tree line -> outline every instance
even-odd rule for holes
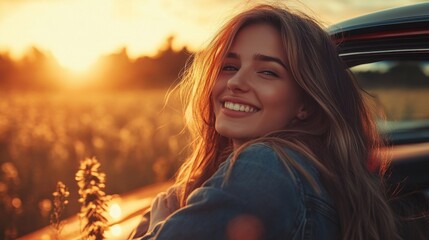
[[[425,88],[429,87],[429,76],[424,73],[423,66],[424,62],[414,61],[398,61],[386,71],[370,71],[372,70],[355,72],[354,74],[357,78],[362,86],[367,89],[376,88],[381,88],[385,89],[392,88]]]
[[[0,53],[0,90],[5,91],[51,91],[60,90],[66,87],[65,82],[72,82],[74,78],[84,78],[77,81],[84,83],[79,88],[93,90],[118,90],[158,88],[168,87],[176,83],[187,61],[189,61],[192,54],[185,47],[176,52],[172,47],[172,43],[175,37],[169,37],[164,47],[154,57],[143,56],[133,59],[129,58],[126,48],[121,49],[121,51],[100,57],[87,73],[78,76],[60,65],[53,56],[33,46],[20,60],[15,60],[10,57],[8,53]]]

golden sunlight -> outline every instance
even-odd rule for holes
[[[48,51],[64,66],[72,70],[83,71],[101,55],[110,53],[126,47],[131,58],[143,55],[155,55],[167,37],[176,35],[175,47],[180,48],[185,45],[194,50],[200,47],[216,29],[220,22],[216,22],[220,15],[240,1],[231,1],[231,3],[220,5],[213,0],[203,4],[189,0],[184,4],[173,1],[162,3],[155,0],[140,1],[132,0],[127,1],[109,0],[94,0],[90,1],[80,0],[43,1],[39,0],[31,1],[19,1],[0,0],[0,51],[7,51],[13,56],[20,56],[29,47],[34,46]],[[211,7],[203,12],[198,10],[207,7],[207,4]]]
[[[129,0],[125,1],[117,0],[58,0],[54,1],[38,0],[0,0],[0,54],[11,57],[15,60],[25,57],[26,52],[33,47],[53,57],[64,68],[69,70],[71,77],[58,74],[57,84],[75,87],[86,85],[91,77],[81,77],[93,73],[91,68],[102,57],[125,49],[128,57],[132,60],[142,56],[153,56],[157,54],[168,38],[174,36],[173,49],[179,50],[186,45],[188,50],[195,51],[201,48],[222,23],[224,19],[240,9],[258,2],[266,2],[266,0],[256,0],[252,1],[238,0],[223,1],[213,0],[200,1],[196,0],[184,0],[180,1],[170,0]],[[317,9],[314,15],[321,18],[326,23],[334,23],[363,11],[367,12],[390,6],[376,1],[378,4],[360,3],[356,0],[349,2],[355,7],[351,7],[338,0],[317,1],[304,0],[287,2],[290,6],[306,10]],[[399,0],[396,4],[408,2],[412,0]]]
[[[120,206],[118,205],[120,204],[114,203],[109,207],[109,215],[113,218],[111,219],[118,220],[120,219],[122,215],[122,211]]]
[[[122,229],[120,225],[116,224],[116,225],[111,226],[109,230],[109,232],[111,232],[112,237],[117,237],[121,236],[122,232]]]
[[[63,66],[74,71],[81,72],[85,70],[102,55],[110,53],[126,46],[130,49],[131,54],[136,55],[143,53],[153,55],[166,37],[171,34],[166,21],[157,21],[151,24],[151,19],[144,18],[146,10],[139,12],[139,8],[135,9],[134,2],[125,2],[97,0],[89,1],[79,0],[75,1],[30,1],[18,6],[3,3],[3,7],[9,7],[12,11],[0,20],[0,34],[3,38],[0,42],[0,50],[10,52],[12,56],[20,56],[30,45],[49,51],[59,62]],[[156,12],[160,12],[160,9],[147,8]]]
[[[98,57],[98,55],[91,52],[75,52],[71,49],[69,51],[65,51],[59,52],[58,50],[55,54],[59,64],[75,73],[83,73],[89,70],[90,65],[95,62]]]

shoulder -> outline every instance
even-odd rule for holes
[[[266,184],[277,184],[283,187],[287,186],[291,190],[295,191],[296,196],[303,198],[309,194],[315,195],[319,197],[329,199],[329,195],[324,187],[320,177],[320,173],[317,169],[312,161],[299,152],[286,146],[278,147],[273,147],[266,143],[262,142],[248,146],[240,151],[236,156],[231,156],[225,163],[221,172],[230,172],[230,177],[237,180],[250,181],[245,179],[255,179]]]
[[[247,187],[256,191],[260,190],[266,192],[269,190],[282,190],[283,193],[286,188],[288,193],[296,196],[303,195],[301,179],[293,164],[289,164],[283,160],[278,150],[273,148],[265,143],[255,143],[244,148],[234,155],[230,156],[209,181],[209,183],[215,183],[225,186],[238,186],[242,189]],[[299,162],[307,162],[299,153],[287,148],[281,148],[287,154],[291,161]]]
[[[240,150],[236,153],[231,155],[220,167],[216,173],[212,176],[212,180],[216,179],[216,180],[232,182],[243,181],[247,183],[256,182],[266,182],[275,183],[271,181],[276,181],[283,184],[290,182],[289,180],[296,178],[290,174],[294,174],[286,171],[285,164],[282,160],[278,152],[267,144],[262,142],[250,145]],[[284,150],[289,153],[293,159],[298,158],[302,158],[297,153],[289,149]]]
[[[229,160],[234,163],[247,163],[250,165],[263,165],[264,168],[275,168],[279,167],[280,160],[277,152],[272,148],[268,145],[264,143],[257,143],[246,147],[238,152],[235,156],[231,156]]]
[[[250,180],[250,169],[257,173],[254,176],[256,180],[253,186],[261,192],[267,193],[270,189],[270,193],[287,202],[291,206],[282,206],[289,213],[293,213],[297,216],[302,216],[301,213],[314,211],[315,216],[306,216],[306,218],[310,218],[316,221],[323,219],[329,219],[329,223],[337,223],[336,216],[336,212],[332,200],[320,178],[320,173],[309,159],[299,152],[288,147],[274,148],[267,144],[263,143],[258,143],[245,148],[237,157],[236,161],[231,167],[232,173],[237,166],[236,175],[245,174]],[[266,205],[272,204],[275,200],[271,199]],[[314,181],[315,186],[311,184],[309,178]],[[284,160],[285,154],[289,160]],[[320,221],[324,226],[326,221]],[[307,211],[302,210],[307,208]]]
[[[240,199],[247,208],[257,216],[259,216],[267,226],[271,226],[273,232],[277,232],[288,231],[288,235],[295,231],[303,220],[305,211],[305,197],[300,178],[295,175],[295,171],[288,171],[276,150],[268,145],[263,143],[257,143],[249,146],[242,150],[234,157],[231,156],[214,177],[212,180],[219,180],[215,185],[222,181],[221,185],[217,185],[222,191],[230,193],[235,198]],[[296,154],[292,150],[291,154]],[[286,151],[291,151],[287,148]]]
[[[232,156],[228,161],[232,162],[226,164],[237,164],[250,166],[259,167],[264,170],[268,170],[276,172],[284,172],[287,168],[293,171],[288,173],[296,175],[295,168],[294,166],[300,166],[312,175],[318,175],[318,171],[314,168],[310,161],[300,153],[297,151],[287,147],[281,147],[275,149],[267,143],[262,142],[253,144],[240,151],[235,157],[235,160]],[[285,161],[284,157],[288,157],[290,161]],[[291,160],[292,161],[297,164],[289,164]]]

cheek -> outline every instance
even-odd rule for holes
[[[214,84],[210,93],[210,96],[212,104],[216,107],[217,104],[215,103],[219,102],[219,99],[222,93],[225,89],[226,85],[223,83],[225,82],[220,79],[216,79],[216,80]]]
[[[262,103],[264,108],[273,111],[281,112],[290,104],[293,97],[290,92],[289,89],[281,85],[277,85],[273,86],[262,86],[260,87],[258,92],[259,98]]]
[[[266,128],[270,129],[271,131],[274,130],[278,130],[282,129],[289,124],[289,123],[294,117],[294,116],[289,109],[285,109],[285,107],[284,103],[274,105],[269,109],[267,109],[265,116],[264,122],[266,123]]]
[[[211,94],[212,98],[215,97],[220,94],[221,90],[221,85],[219,81],[216,81],[213,86],[211,90]]]
[[[285,126],[295,117],[299,110],[303,102],[300,100],[300,96],[297,91],[294,91],[294,89],[277,87],[276,89],[271,89],[271,91],[266,90],[264,96],[260,96],[264,98],[263,104],[265,109],[268,116],[271,116],[271,121],[278,126]]]

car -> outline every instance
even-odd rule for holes
[[[429,205],[429,2],[396,8],[362,16],[332,26],[327,29],[333,40],[338,46],[339,55],[357,79],[361,86],[375,101],[375,109],[385,114],[377,119],[378,128],[386,142],[386,148],[391,156],[391,163],[387,172],[386,183],[395,197],[393,203],[400,215],[407,218],[412,218],[421,225],[417,229],[409,230],[407,234],[414,240],[413,234],[424,234],[429,237],[428,227],[429,223],[427,218],[415,217],[424,212],[428,213]],[[402,208],[407,206],[407,212]]]
[[[386,118],[378,120],[379,129],[384,137],[392,155],[389,183],[393,186],[400,184],[403,193],[408,193],[414,191],[421,191],[427,198],[429,187],[429,2],[377,12],[356,18],[332,26],[327,29],[333,40],[338,46],[339,54],[346,64],[354,74],[363,88],[377,100],[376,108],[383,110]]]
[[[415,211],[419,212],[426,209],[429,201],[429,2],[408,6],[390,9],[358,17],[330,26],[327,30],[338,47],[339,54],[347,66],[354,74],[361,85],[375,100],[375,109],[379,109],[386,113],[384,118],[378,118],[378,127],[386,142],[387,147],[392,156],[392,160],[388,173],[387,183],[397,196],[398,206],[404,203],[416,205]],[[166,190],[172,183],[168,182],[163,184],[146,187],[125,195],[117,196],[109,208],[111,219],[110,229],[106,236],[110,239],[126,239],[139,222],[141,214],[149,208],[151,200],[158,192]],[[62,233],[63,239],[79,239],[81,233],[77,218],[68,219]],[[22,239],[51,239],[51,228],[47,227],[21,238]]]

